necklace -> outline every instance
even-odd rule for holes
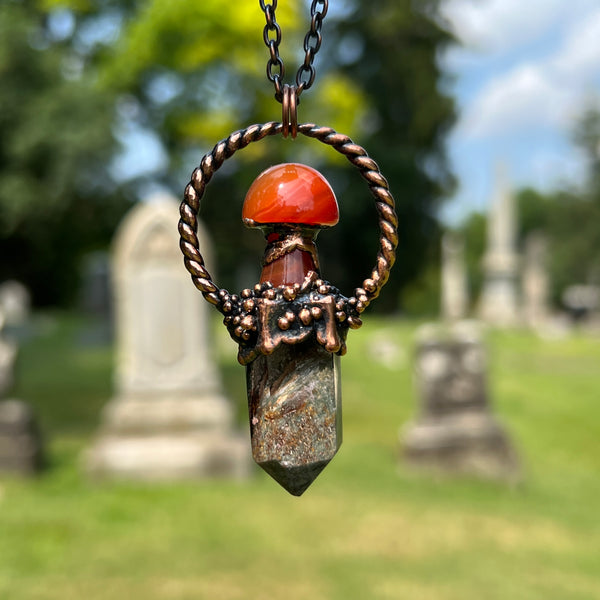
[[[397,242],[397,219],[389,186],[374,160],[347,136],[328,128],[309,123],[298,124],[297,109],[302,92],[310,88],[315,80],[314,58],[322,44],[321,28],[328,8],[328,0],[313,0],[311,7],[311,26],[304,39],[305,60],[297,70],[295,85],[283,84],[284,64],[279,55],[281,32],[275,16],[277,1],[258,0],[266,19],[262,37],[269,51],[266,73],[275,88],[275,99],[282,104],[282,121],[251,125],[230,134],[203,157],[185,189],[180,215],[179,229],[184,262],[194,284],[220,313],[231,336],[238,345],[238,360],[246,369],[252,452],[255,461],[291,494],[301,495],[333,457],[341,445],[342,437],[339,357],[346,353],[347,331],[362,326],[361,315],[385,284],[394,261]],[[375,267],[349,298],[321,277],[315,240],[319,231],[335,225],[338,220],[338,206],[334,192],[323,176],[311,167],[295,163],[276,165],[261,173],[250,187],[243,204],[242,217],[245,226],[261,228],[267,242],[260,281],[253,287],[232,294],[216,285],[205,267],[197,235],[197,216],[206,187],[223,163],[248,145],[278,134],[295,137],[299,134],[328,145],[348,159],[366,181],[377,210],[380,234]]]
[[[271,4],[265,4],[264,0],[259,0],[259,4],[265,15],[266,21],[263,31],[263,40],[269,51],[270,55],[266,70],[268,80],[274,84],[276,100],[282,103],[282,109],[283,136],[287,137],[291,131],[292,137],[296,137],[297,131],[297,106],[299,102],[301,93],[312,86],[316,75],[316,71],[313,65],[314,59],[321,46],[322,40],[321,30],[323,22],[328,10],[328,0],[313,0],[311,7],[311,21],[310,28],[305,36],[303,45],[305,54],[304,62],[299,67],[296,76],[296,85],[290,86],[282,83],[285,71],[284,64],[279,55],[279,47],[282,37],[280,28],[276,20],[275,12],[277,7],[277,0],[272,0]]]

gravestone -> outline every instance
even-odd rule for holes
[[[523,309],[523,319],[526,325],[534,329],[539,329],[548,323],[549,317],[549,278],[547,268],[547,246],[545,237],[541,233],[533,232],[527,237],[525,243],[524,259],[522,275]]]
[[[419,410],[417,418],[402,432],[402,447],[405,460],[413,467],[454,474],[465,474],[483,478],[503,480],[511,482],[518,479],[519,469],[516,455],[504,429],[493,416],[487,390],[487,379],[486,353],[476,325],[470,322],[461,322],[449,327],[430,325],[419,330],[416,351],[416,380],[419,399]]]
[[[574,284],[569,286],[563,291],[561,299],[571,318],[576,323],[583,322],[600,309],[600,286],[584,284]]]
[[[29,316],[31,308],[31,300],[29,290],[20,282],[13,280],[8,280],[0,284],[0,308],[3,312],[6,325],[10,327],[23,325],[27,320]]]
[[[467,281],[464,253],[464,241],[452,233],[446,233],[442,239],[442,247],[441,304],[442,320],[452,322],[457,321],[466,317],[468,306]]]
[[[43,467],[43,451],[41,437],[32,408],[24,402],[16,399],[0,400],[0,473],[5,474],[33,475]]]
[[[499,169],[495,191],[488,215],[487,230],[487,248],[483,259],[484,279],[483,288],[479,308],[479,317],[486,323],[500,327],[516,326],[519,322],[518,296],[517,292],[518,256],[516,252],[515,237],[516,233],[514,199],[502,170]]]
[[[224,396],[214,361],[207,304],[192,283],[181,259],[177,226],[179,216],[177,202],[169,198],[158,198],[151,202],[141,203],[126,216],[116,235],[112,268],[117,342],[116,395],[105,408],[100,434],[86,457],[87,470],[95,476],[157,480],[225,476],[237,478],[246,477],[249,469],[249,439],[233,431],[233,409]],[[207,233],[201,228],[199,234],[203,255],[210,257]]]
[[[111,315],[110,259],[107,252],[97,251],[84,256],[81,274],[82,283],[81,288],[81,303],[82,307],[85,312],[99,317],[108,319]]]
[[[13,385],[15,364],[17,353],[17,347],[16,343],[4,337],[3,332],[5,321],[5,316],[2,308],[0,305],[0,398],[3,398]]]
[[[3,335],[4,314],[0,306],[0,474],[11,474],[32,475],[42,467],[42,442],[32,409],[28,404],[19,400],[6,398],[6,396],[13,384],[17,347],[15,343],[5,339]]]

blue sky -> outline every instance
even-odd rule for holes
[[[573,127],[585,108],[598,103],[600,84],[600,0],[445,0],[442,13],[462,43],[462,47],[452,49],[442,58],[444,67],[453,77],[451,89],[459,110],[459,119],[448,141],[449,157],[459,181],[458,191],[441,212],[445,221],[456,223],[472,210],[486,210],[493,190],[495,165],[503,162],[511,187],[527,185],[546,190],[561,186],[581,183],[585,175],[585,159],[571,142]]]

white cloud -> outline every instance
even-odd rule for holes
[[[577,83],[583,83],[600,72],[600,7],[596,6],[595,11],[591,11],[582,18],[576,20],[565,33],[563,45],[549,63],[549,67],[563,78],[573,80]]]
[[[541,189],[548,189],[565,183],[576,184],[584,180],[587,166],[582,153],[572,146],[571,135],[574,125],[585,109],[600,100],[600,0],[445,0],[441,7],[463,45],[442,56],[444,67],[455,74],[454,93],[459,107],[459,120],[448,141],[449,155],[454,169],[461,181],[459,190],[443,214],[446,220],[456,221],[470,209],[483,209],[492,192],[491,166],[496,158],[506,162],[514,185],[533,185]]]
[[[552,128],[568,133],[582,108],[589,101],[590,91],[600,78],[600,8],[596,5],[595,10],[577,14],[578,18],[565,27],[548,56],[533,60],[522,57],[507,71],[498,75],[491,72],[477,93],[465,103],[457,129],[460,133],[470,137],[494,136],[537,131],[541,128]]]
[[[459,128],[463,134],[473,137],[482,137],[492,135],[506,135],[522,129],[534,130],[541,127],[564,127],[570,120],[573,104],[575,100],[574,91],[549,77],[547,70],[531,64],[523,64],[501,77],[492,79],[468,107],[461,120]]]
[[[586,163],[585,158],[582,153],[576,151],[567,153],[558,151],[553,148],[541,148],[532,156],[528,170],[528,183],[533,184],[536,188],[546,191],[569,182],[581,182],[585,181],[586,173]]]
[[[446,18],[461,41],[468,47],[480,50],[502,52],[511,49],[516,45],[528,41],[542,33],[548,26],[562,17],[572,6],[573,2],[567,3],[563,0],[447,0],[442,6],[442,15]],[[594,0],[574,0],[575,3],[588,5]]]

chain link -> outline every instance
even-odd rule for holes
[[[296,94],[298,98],[303,91],[308,89],[313,85],[316,73],[313,63],[316,55],[320,48],[322,42],[321,27],[328,10],[328,0],[313,0],[311,6],[311,27],[305,36],[303,46],[305,53],[305,57],[296,74]],[[283,81],[285,70],[283,61],[279,55],[279,47],[281,40],[281,30],[276,20],[275,12],[277,7],[277,0],[271,0],[270,4],[263,0],[259,0],[260,8],[265,13],[266,24],[263,30],[263,40],[269,51],[270,55],[266,68],[267,79],[275,85],[275,97],[279,102],[283,102]]]

